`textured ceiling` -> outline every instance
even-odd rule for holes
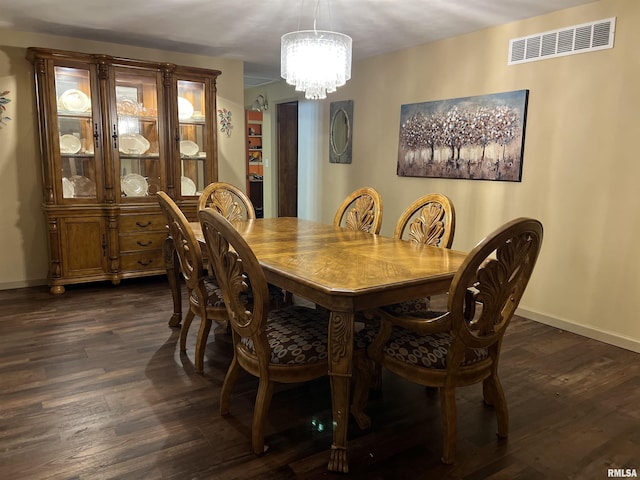
[[[290,31],[312,29],[315,16],[317,30],[336,30],[353,37],[353,58],[357,60],[422,44],[591,2],[586,0],[321,0],[317,1],[269,0],[1,0],[0,27],[60,35],[167,50],[241,59],[245,62],[245,85],[255,85],[280,79],[280,36]]]

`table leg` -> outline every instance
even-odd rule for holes
[[[329,371],[332,394],[333,416],[333,438],[328,469],[336,472],[348,473],[347,435],[349,415],[349,404],[350,382],[352,371],[353,342],[354,332],[354,314],[350,312],[332,312],[330,318],[328,342],[329,358]]]
[[[163,253],[168,280],[172,296],[174,308],[174,312],[168,323],[170,327],[176,327],[180,325],[182,318],[182,314],[180,272],[179,260],[172,237],[168,235],[163,244]]]

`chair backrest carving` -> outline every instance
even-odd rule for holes
[[[383,212],[382,199],[379,193],[374,189],[370,187],[364,187],[351,193],[340,205],[334,217],[333,224],[336,226],[343,226],[349,230],[358,231],[362,231],[375,234],[379,234],[382,224],[382,218]]]
[[[451,247],[455,231],[455,210],[449,198],[441,194],[433,193],[422,196],[407,207],[398,220],[394,232],[394,238],[404,239],[414,243],[418,243],[447,248]]]
[[[253,205],[249,198],[237,187],[231,184],[224,182],[215,182],[210,184],[205,188],[200,196],[198,203],[198,210],[211,207],[231,222],[238,220],[251,220],[256,218],[255,210]]]

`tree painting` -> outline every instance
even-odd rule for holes
[[[401,111],[397,171],[398,176],[409,176],[510,181],[521,181],[528,89],[510,92],[421,103],[402,105]]]

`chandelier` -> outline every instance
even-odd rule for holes
[[[314,18],[314,29],[291,32],[281,36],[281,75],[288,84],[294,85],[296,91],[304,91],[306,99],[324,99],[328,93],[335,92],[337,87],[344,85],[351,77],[352,39],[347,35],[330,31],[316,30]]]

